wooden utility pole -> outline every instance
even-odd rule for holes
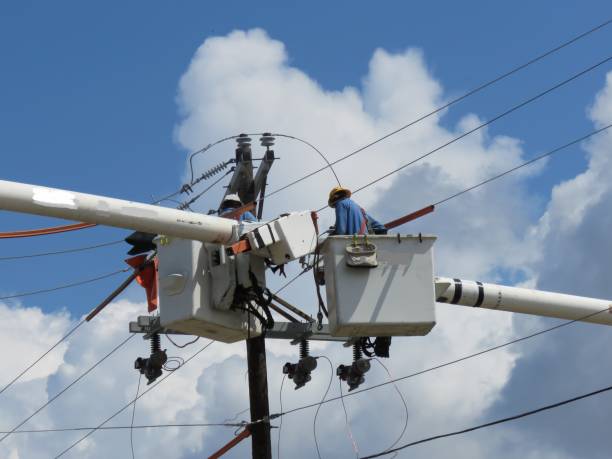
[[[250,428],[252,436],[252,459],[272,459],[270,425],[268,420],[269,409],[266,356],[265,343],[265,338],[261,336],[259,337],[251,338],[246,341],[247,351],[250,409],[251,421],[255,421],[264,419],[265,421],[254,424]]]
[[[252,442],[252,459],[272,459],[272,454],[269,415],[269,407],[265,340],[264,336],[251,338],[246,340],[248,371],[250,410],[250,417],[252,422],[264,420],[263,422],[258,422],[250,427]],[[262,137],[262,145],[267,145],[267,152],[258,169],[257,175],[254,176],[250,139],[245,135],[241,135],[237,140],[238,144],[236,151],[236,166],[226,194],[235,193],[239,195],[243,203],[255,202],[258,196],[264,192],[268,172],[274,160],[274,152],[270,150],[271,142],[264,142]],[[261,205],[257,216],[261,217],[262,206]]]

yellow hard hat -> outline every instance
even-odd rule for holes
[[[332,188],[329,194],[328,203],[329,207],[334,207],[337,200],[341,198],[347,197],[351,197],[352,193],[349,189],[339,186],[335,186],[337,187]]]

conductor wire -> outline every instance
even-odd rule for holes
[[[319,358],[323,358],[329,363],[330,367],[330,379],[328,385],[321,401],[318,405],[315,414],[313,421],[313,436],[317,452],[318,458],[322,459],[318,442],[317,438],[316,427],[316,423],[319,412],[322,405],[324,403],[332,384],[334,375],[333,366],[332,362],[328,357],[324,356],[319,356]]]

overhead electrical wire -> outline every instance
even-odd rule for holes
[[[360,459],[371,459],[384,456],[390,454],[403,450],[410,447],[440,439],[460,435],[515,420],[527,417],[585,399],[597,395],[607,392],[612,390],[612,385],[591,392],[555,403],[547,405],[515,415],[507,417],[461,430],[433,436],[416,441],[379,453],[361,457]]]
[[[136,408],[136,402],[134,402],[133,407],[131,419],[130,430],[130,442],[132,459],[135,459],[134,445],[133,438],[134,423]],[[142,373],[139,373],[138,377],[138,381],[136,393],[135,400],[137,399],[139,393],[142,376]]]
[[[436,207],[453,199],[505,176],[522,168],[553,155],[569,147],[579,143],[605,131],[612,127],[612,124],[608,124],[587,134],[568,142],[545,153],[537,156],[512,168],[490,177],[469,187],[459,191],[430,205],[427,209],[431,209],[431,212]]]
[[[467,92],[430,112],[371,142],[331,162],[330,166],[323,167],[297,179],[267,194],[266,197],[276,194],[306,179],[323,171],[327,168],[339,163],[375,145],[400,132],[440,112],[465,99],[510,76],[551,55],[599,30],[604,28],[612,23],[612,17],[596,26],[549,50],[522,64],[472,89]]]
[[[280,450],[281,438],[283,420],[281,416],[279,423],[279,424],[277,432],[277,459],[281,458]],[[284,385],[287,375],[288,374],[283,374],[283,375],[279,391],[279,405],[281,412],[282,410],[283,402],[282,398],[282,394]]]
[[[131,268],[126,268],[119,270],[115,271],[92,278],[79,281],[45,289],[17,293],[0,297],[0,300],[4,300],[9,299],[18,298],[40,294],[54,292],[60,290],[71,288],[95,282],[106,279],[131,270]]]
[[[46,351],[33,362],[10,381],[0,390],[0,394],[2,394],[32,368],[59,345],[63,342],[86,322],[85,320],[81,320],[54,344]]]
[[[330,379],[328,385],[324,394],[318,406],[313,419],[313,437],[315,444],[318,458],[322,459],[317,437],[316,428],[316,423],[320,409],[328,394],[335,375],[332,362],[328,357],[324,356],[320,356],[317,358],[321,358],[326,359],[330,367]],[[281,411],[282,413],[282,406]]]
[[[512,113],[576,79],[600,67],[606,63],[612,60],[611,55],[564,80],[545,90],[517,104],[493,117],[488,120],[435,148],[421,155],[391,171],[355,189],[352,193],[355,194],[416,163],[426,158],[479,130]],[[317,210],[318,212],[330,206],[326,205]]]
[[[487,179],[476,184],[451,195],[434,203],[433,205],[437,206],[453,199],[502,177],[554,154],[578,143],[583,141],[612,127],[612,123],[605,126],[592,132],[547,152],[531,159],[519,165]]]
[[[390,451],[400,442],[404,435],[406,431],[408,426],[409,414],[408,405],[404,396],[397,384],[398,383],[393,382],[394,388],[401,400],[404,407],[405,415],[403,428],[396,440],[387,448],[383,451]],[[384,363],[378,358],[373,358],[384,370],[387,373],[389,381],[393,381],[393,378],[390,371]]]
[[[460,363],[467,360],[498,350],[520,342],[526,341],[535,337],[557,330],[575,323],[584,321],[599,314],[609,312],[609,307],[569,321],[563,322],[554,326],[511,340],[507,342],[484,349],[425,369],[362,389],[350,392],[343,397],[353,396],[395,383],[399,381],[405,380]],[[340,397],[332,397],[320,403],[314,403],[301,406],[282,412],[271,414],[269,419],[275,419],[279,417],[315,407],[322,403],[329,403],[340,399]]]
[[[8,437],[19,428],[56,400],[77,383],[123,346],[130,340],[137,335],[131,334],[100,359],[97,361],[84,372],[82,373],[70,383],[52,397],[46,402],[8,432],[0,438],[0,442],[4,441]]]
[[[166,375],[158,380],[158,382],[144,391],[138,396],[111,415],[94,428],[90,429],[89,432],[60,452],[54,459],[56,459],[62,456],[75,447],[91,435],[102,428],[104,425],[117,416],[142,397],[160,385],[165,380],[173,375],[182,368],[189,363],[189,362],[215,342],[211,340],[205,345],[185,360],[184,364],[176,371],[170,372]]]
[[[342,406],[345,418],[345,426],[350,440],[355,454],[358,459],[359,456],[359,448],[356,441],[352,431],[346,406],[344,401],[344,397],[342,387],[342,381],[343,380],[339,379],[339,387],[340,399]]]
[[[87,251],[119,244],[125,241],[123,239],[87,246],[74,248],[56,251],[36,253],[32,254],[9,256],[0,257],[0,261],[9,261],[33,258],[47,256],[57,255]]]
[[[311,143],[305,140],[295,136],[285,134],[275,133],[271,136],[286,138],[298,141],[308,146],[318,153],[319,156],[326,162],[327,166],[331,171],[338,185],[341,186],[341,183],[338,177],[336,172],[333,167],[333,165],[323,153]]]
[[[137,430],[154,428],[201,427],[231,427],[233,428],[245,426],[245,423],[173,423],[175,424],[169,423],[165,424],[127,425],[121,426],[106,426],[95,428],[97,427],[88,426],[59,428],[35,429],[29,429],[17,430],[12,433],[13,435],[20,434],[58,433],[65,432],[73,432],[90,430],[95,429],[102,431],[125,430]],[[9,433],[6,431],[0,431],[0,434]]]

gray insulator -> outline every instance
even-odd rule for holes
[[[248,146],[250,146],[251,142],[252,139],[245,134],[240,134],[240,136],[236,138],[236,142],[238,143],[239,147]]]
[[[205,180],[206,180],[219,173],[226,168],[230,164],[226,162],[224,162],[212,167],[201,175],[198,181]]]
[[[270,147],[274,145],[275,141],[275,137],[274,137],[269,133],[264,133],[262,137],[260,139],[261,145],[265,147]]]

